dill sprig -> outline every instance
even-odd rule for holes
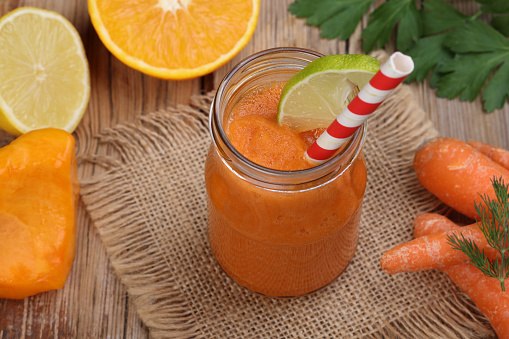
[[[484,204],[479,204],[475,203],[475,207],[480,219],[477,223],[478,227],[483,233],[489,245],[500,252],[500,257],[489,259],[483,250],[479,249],[475,242],[461,235],[461,238],[455,234],[448,237],[448,242],[453,248],[461,251],[469,257],[471,264],[478,268],[487,276],[495,278],[500,281],[502,290],[505,291],[504,282],[509,276],[509,184],[506,184],[502,178],[494,178],[490,179],[495,192],[496,199],[492,199],[486,194],[480,195]]]

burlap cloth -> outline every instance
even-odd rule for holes
[[[125,285],[141,319],[148,328],[152,337],[185,338],[356,338],[360,337],[443,338],[466,338],[485,337],[494,335],[486,321],[469,300],[441,272],[433,271],[389,276],[380,271],[379,260],[383,252],[393,246],[412,238],[412,220],[420,212],[433,210],[439,207],[438,201],[420,187],[411,166],[414,152],[426,140],[438,134],[415,101],[410,88],[406,85],[399,87],[370,120],[364,151],[368,166],[368,182],[363,209],[359,245],[353,261],[342,275],[329,286],[310,296],[287,300],[272,299],[256,295],[240,287],[221,270],[208,245],[204,163],[210,140],[207,123],[211,94],[194,98],[192,105],[158,112],[142,117],[135,123],[116,126],[100,134],[101,142],[110,143],[118,151],[119,157],[115,159],[95,158],[96,163],[110,168],[106,173],[82,179],[81,194],[86,207],[103,241],[117,275]]]

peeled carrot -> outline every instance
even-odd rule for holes
[[[423,146],[416,154],[414,160],[414,168],[421,184],[443,202],[457,211],[473,219],[478,218],[474,203],[480,204],[482,200],[479,194],[486,194],[492,199],[496,199],[495,194],[491,181],[492,177],[502,178],[505,182],[509,182],[509,170],[496,163],[488,157],[463,141],[450,138],[436,138]]]
[[[456,264],[468,262],[468,258],[463,252],[453,249],[448,242],[447,236],[451,236],[455,234],[461,238],[462,236],[473,241],[480,248],[484,248],[488,245],[483,233],[476,224],[474,224],[449,231],[420,237],[406,243],[401,244],[391,249],[384,253],[380,261],[381,267],[385,273],[391,274],[405,272],[419,271],[433,269]]]
[[[419,238],[419,237],[453,230],[459,228],[459,226],[445,216],[435,213],[420,213],[414,220],[414,234],[415,238]]]
[[[492,146],[488,144],[477,141],[470,141],[467,143],[493,160],[495,162],[499,164],[505,168],[509,170],[509,151],[505,149],[498,147]]]

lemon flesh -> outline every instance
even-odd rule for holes
[[[31,7],[23,7],[10,12],[0,19],[0,45],[2,49],[0,56],[0,128],[14,135],[20,135],[31,130],[47,127],[60,128],[72,133],[80,121],[88,103],[90,92],[90,79],[87,59],[80,36],[70,22],[58,13]]]
[[[297,132],[301,132],[318,128],[327,128],[355,96],[369,81],[378,70],[380,66],[378,60],[366,55],[346,54],[348,55],[331,55],[314,60],[289,80],[284,86],[279,103],[277,121],[278,123],[287,125]]]

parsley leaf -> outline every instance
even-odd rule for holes
[[[369,23],[362,33],[364,51],[368,53],[377,47],[382,48],[388,43],[396,29],[396,48],[409,55],[413,58],[415,66],[413,73],[409,75],[405,81],[421,81],[429,77],[430,86],[437,88],[437,96],[451,98],[459,96],[462,101],[473,100],[482,92],[483,107],[487,113],[502,107],[509,99],[509,43],[509,31],[509,0],[474,0],[481,5],[481,10],[472,16],[466,15],[444,0],[421,0],[423,9],[417,9],[416,0],[388,0],[379,6],[371,13]],[[295,0],[288,9],[298,17],[307,17],[307,24],[320,27],[322,37],[348,39],[353,33],[363,15],[367,12],[374,0]],[[483,13],[493,13],[491,27],[477,18]]]
[[[422,33],[422,27],[421,18],[418,10],[414,1],[410,1],[408,4],[406,13],[402,16],[398,26],[397,33],[396,44],[398,49],[406,51],[418,40]]]
[[[330,39],[338,37],[342,40],[348,39],[353,33],[359,22],[370,6],[373,0],[325,0],[321,1],[311,0],[297,0],[289,6],[290,12],[300,18],[304,17],[308,17],[306,24],[313,26],[321,27],[321,36]]]
[[[430,0],[424,2],[423,5],[427,10],[422,11],[421,15],[423,23],[423,34],[426,36],[443,32],[463,24],[470,18],[459,11],[452,5],[441,0]]]
[[[499,50],[509,52],[509,41],[500,33],[485,23],[479,20],[474,20],[465,25],[462,26],[448,34],[445,42],[446,46],[450,48],[453,52],[460,53],[479,53],[497,51]]]
[[[494,62],[497,54],[491,53],[482,53],[484,54],[462,55],[456,55],[452,62],[446,64],[440,68],[441,73],[448,73],[439,80],[437,94],[439,97],[443,97],[451,99],[460,96],[460,101],[473,101],[481,91],[482,87],[493,70],[497,67],[499,62]]]
[[[509,16],[497,16],[492,19],[491,23],[493,27],[506,36],[509,36]]]
[[[420,36],[422,31],[422,25],[420,16],[414,0],[391,0],[379,6],[370,16],[370,20],[367,27],[364,30],[361,35],[364,40],[363,47],[367,54],[377,46],[382,48],[389,41],[395,25],[399,22],[397,34],[397,48],[401,50],[408,50]]]
[[[506,100],[509,100],[509,87],[507,84],[507,79],[509,79],[509,62],[505,62],[495,74],[484,90],[482,98],[484,102],[484,107],[487,112],[492,112],[496,109],[502,108]],[[500,84],[506,84],[505,86],[500,86]]]
[[[423,33],[426,37],[419,39],[413,47],[405,52],[412,57],[415,65],[414,71],[407,77],[406,82],[410,82],[415,80],[420,81],[426,79],[430,71],[437,66],[452,59],[454,55],[443,45],[446,35],[444,34],[437,34],[465,24],[469,17],[455,9],[452,5],[441,0],[429,0],[423,4],[426,9],[421,12],[421,16],[423,24]],[[439,72],[434,72],[430,81],[431,87],[437,87],[441,76]]]
[[[482,4],[481,11],[487,13],[509,13],[509,1],[505,0],[477,0],[475,1],[481,4]]]
[[[427,37],[420,39],[414,46],[414,47],[407,51],[407,54],[412,57],[414,64],[414,71],[407,77],[405,81],[410,82],[416,80],[421,81],[427,78],[430,71],[443,60],[451,57],[452,53],[443,46],[443,43],[445,39],[445,35],[434,35],[436,36]]]
[[[444,52],[445,53],[441,54],[441,58],[437,64],[431,76],[429,81],[432,88],[438,88],[441,79],[444,75],[441,71],[440,72],[441,68],[453,61],[455,54],[444,48]]]
[[[456,54],[454,58],[443,64],[437,71],[444,74],[438,83],[437,96],[442,97],[453,98],[459,95],[462,101],[473,101],[479,94],[489,76],[497,67],[501,66],[496,72],[485,90],[491,92],[483,95],[485,111],[491,112],[496,108],[501,108],[509,92],[509,82],[507,82],[507,69],[509,62],[509,40],[497,31],[482,21],[475,20],[448,33],[444,41],[444,45]]]

